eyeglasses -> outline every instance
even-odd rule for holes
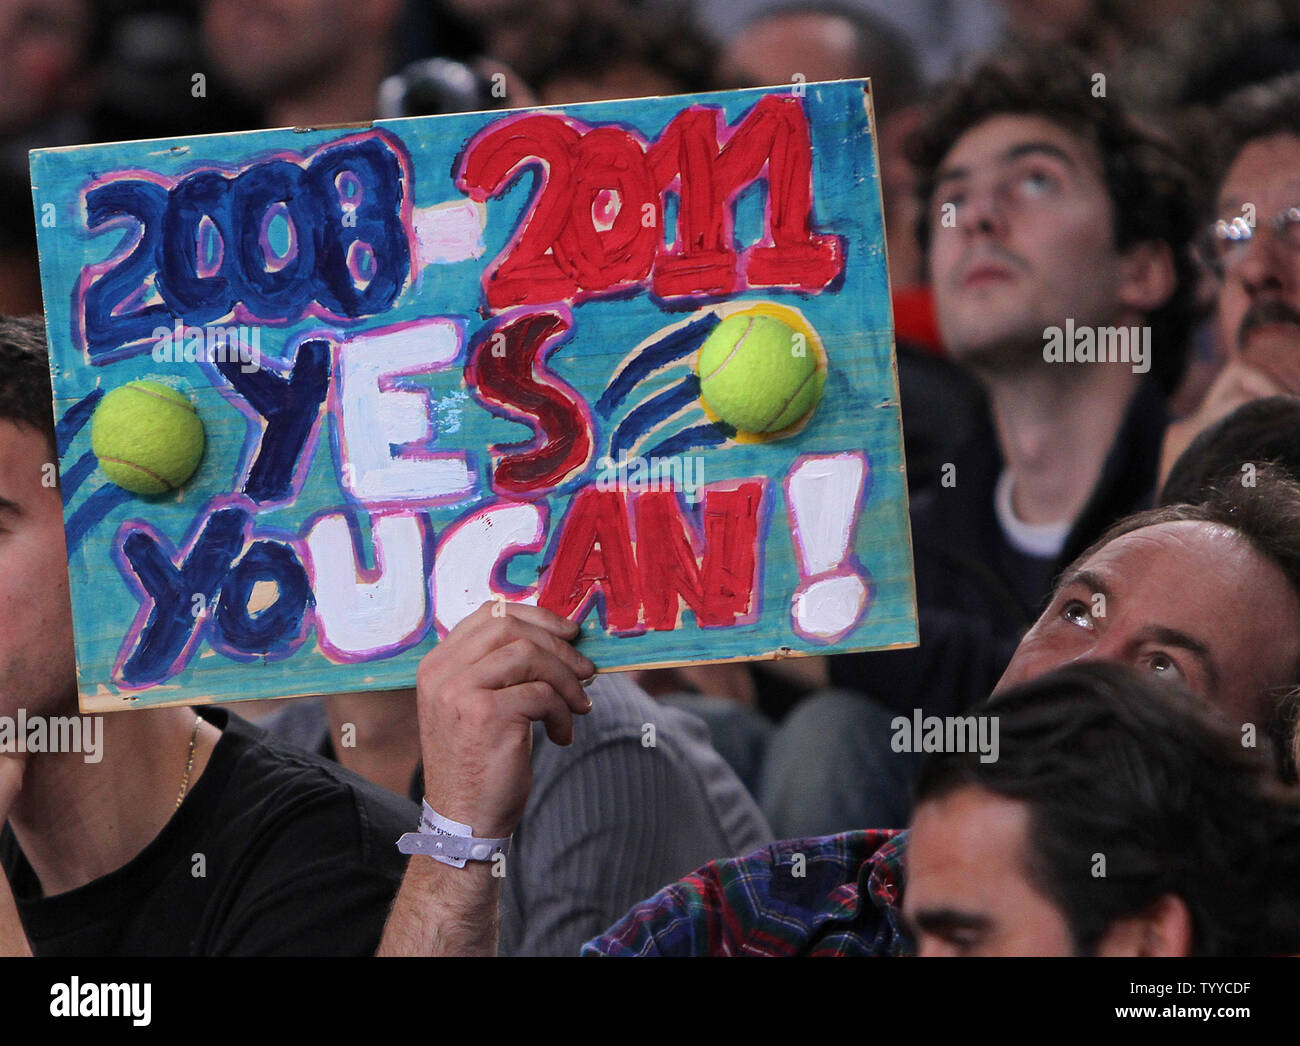
[[[1243,216],[1217,220],[1206,229],[1201,238],[1200,255],[1215,274],[1221,276],[1238,267],[1248,254],[1251,241],[1258,233],[1257,226],[1268,228],[1279,241],[1294,251],[1300,251],[1300,206],[1291,206],[1260,222],[1254,226]]]

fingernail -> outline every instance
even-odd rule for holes
[[[593,672],[591,676],[584,680],[582,680],[581,684],[584,688],[589,686],[595,681],[597,677],[596,673]]]

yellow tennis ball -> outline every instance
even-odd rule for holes
[[[718,324],[701,346],[696,369],[704,402],[719,418],[742,432],[761,434],[782,430],[809,416],[821,400],[826,375],[814,350],[794,328],[772,317],[745,313],[732,315]]]
[[[92,448],[105,475],[117,485],[138,494],[157,495],[178,488],[194,474],[202,457],[205,444],[204,426],[189,398],[174,388],[156,381],[138,380],[109,391],[97,406],[92,421]]]

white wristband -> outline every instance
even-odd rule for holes
[[[475,838],[471,826],[450,820],[437,813],[425,800],[422,805],[422,815],[418,831],[400,836],[397,844],[399,851],[405,854],[421,854],[457,868],[463,868],[468,861],[492,861],[499,854],[504,855],[509,852],[510,838]]]

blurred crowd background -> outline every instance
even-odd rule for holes
[[[926,101],[944,81],[1013,44],[1042,49],[1067,45],[1082,52],[1126,106],[1192,135],[1215,104],[1237,87],[1300,68],[1300,0],[840,0],[831,4],[758,0],[140,0],[0,0],[0,314],[23,314],[41,308],[26,153],[34,148],[434,113],[665,94],[863,76],[874,77],[892,275],[900,335],[938,351],[938,338],[924,297],[908,293],[925,283],[912,231],[910,174],[900,145],[924,117]]]

